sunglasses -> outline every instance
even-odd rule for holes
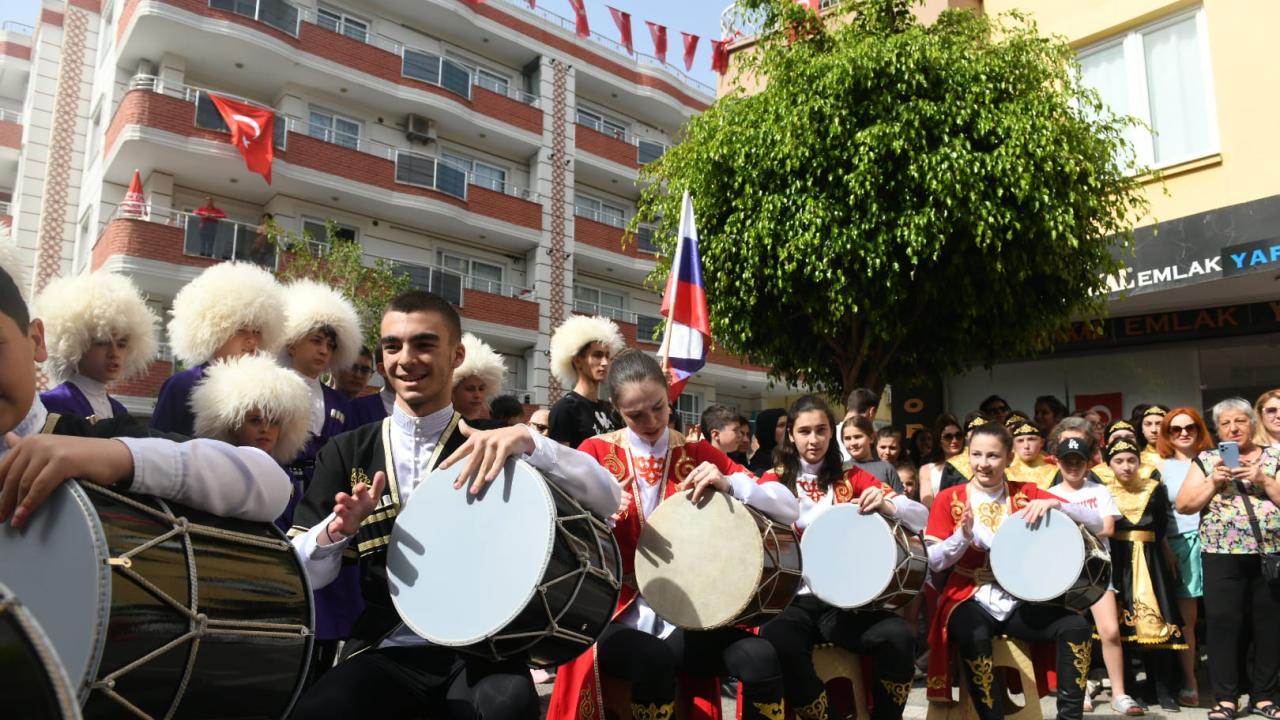
[[[1169,431],[1171,435],[1176,436],[1185,434],[1190,435],[1198,434],[1198,427],[1194,424],[1181,425],[1183,426],[1171,425],[1169,427]]]
[[[962,433],[943,433],[940,438],[944,441],[951,441],[959,439],[962,437]]]
[[[358,364],[354,364],[350,371],[355,374],[362,375],[369,375],[373,373],[373,368],[369,366],[365,366]]]
[[[1274,416],[1280,413],[1280,407],[1265,407],[1262,411],[1264,415],[1269,416]]]

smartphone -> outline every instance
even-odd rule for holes
[[[1233,441],[1219,442],[1218,449],[1223,463],[1226,467],[1234,469],[1240,467],[1240,456],[1238,443]]]

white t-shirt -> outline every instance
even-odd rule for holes
[[[1079,490],[1072,490],[1068,484],[1064,481],[1050,487],[1048,491],[1061,499],[1065,502],[1078,504],[1096,511],[1100,517],[1113,517],[1118,518],[1122,516],[1108,488],[1100,483],[1087,479]],[[1106,539],[1102,539],[1103,544],[1109,551],[1109,544]]]

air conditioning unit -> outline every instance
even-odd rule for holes
[[[411,142],[417,142],[428,144],[435,142],[438,138],[435,121],[421,115],[410,113],[405,120],[406,136]]]

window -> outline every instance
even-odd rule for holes
[[[302,224],[304,236],[309,234],[311,241],[327,246],[329,242],[329,238],[324,220],[309,218],[304,218]],[[335,223],[335,238],[351,242],[358,242],[358,228]]]
[[[451,153],[446,152],[441,155],[441,162],[469,174],[471,183],[499,192],[505,192],[507,173],[505,169],[488,163],[472,159]]]
[[[214,103],[209,99],[207,91],[199,91],[196,96],[195,127],[229,134],[230,130]],[[288,120],[285,116],[276,113],[273,125],[273,143],[275,147],[284,149],[286,146]]]
[[[631,320],[631,316],[626,309],[627,304],[625,295],[620,293],[582,285],[574,285],[574,309],[579,312],[590,314],[596,314],[626,322]]]
[[[509,78],[505,76],[483,68],[478,68],[476,75],[476,84],[491,91],[504,96],[508,96],[510,83]]]
[[[440,265],[447,270],[455,272],[469,279],[467,286],[488,293],[503,294],[504,266],[497,264],[479,260],[465,256],[442,252],[439,253]]]
[[[502,384],[502,391],[507,392],[519,390],[527,390],[525,381],[526,375],[526,365],[524,356],[499,352],[507,369]],[[523,402],[526,398],[521,394],[516,397]]]
[[[637,161],[641,164],[646,164],[654,161],[662,157],[667,148],[665,144],[647,140],[637,140]]]
[[[642,343],[659,344],[661,340],[658,330],[662,323],[662,317],[637,314],[637,340]]]
[[[699,393],[683,393],[677,398],[676,405],[677,410],[685,427],[698,424],[701,420],[702,406],[702,395]]]
[[[624,209],[587,195],[577,193],[575,197],[575,214],[599,222],[621,228],[626,226],[626,214]]]
[[[658,252],[658,247],[654,238],[654,231],[652,227],[648,225],[639,225],[636,232],[636,246],[639,251],[656,255]]]
[[[297,38],[299,13],[297,8],[284,0],[209,0],[210,7],[231,12],[262,22]]]
[[[405,48],[402,57],[402,75],[443,87],[469,99],[471,95],[471,72],[464,66],[450,59],[443,59],[437,55]]]
[[[86,150],[84,162],[85,167],[92,167],[95,162],[98,158],[98,154],[100,147],[101,123],[102,109],[102,99],[100,98],[98,104],[93,113],[88,131]]]
[[[1104,102],[1118,115],[1131,115],[1145,122],[1151,129],[1133,128],[1130,135],[1140,164],[1165,166],[1205,156],[1219,150],[1203,8],[1147,26],[1083,51],[1079,55],[1083,82],[1098,91]]]
[[[447,162],[437,162],[436,158],[403,151],[397,151],[395,175],[396,182],[432,189],[466,200],[466,172]]]
[[[577,123],[591,128],[597,131],[614,137],[619,140],[626,140],[627,132],[625,125],[618,121],[606,117],[599,113],[578,107],[576,117]]]
[[[361,124],[357,121],[320,108],[312,108],[309,113],[308,134],[312,137],[353,149],[359,149]]]
[[[368,42],[369,32],[369,26],[367,21],[346,14],[339,10],[324,7],[320,6],[317,10],[317,24],[321,27],[346,36],[363,43]]]

